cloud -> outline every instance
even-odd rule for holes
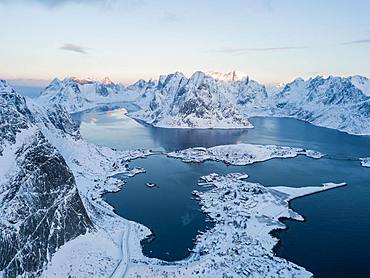
[[[75,44],[67,43],[63,45],[59,48],[62,50],[70,51],[75,52],[82,54],[86,54],[88,53],[86,48]]]
[[[344,42],[343,42],[338,45],[346,45],[361,44],[370,44],[370,39],[359,39],[361,40],[356,40]]]
[[[294,50],[305,49],[308,47],[302,46],[284,46],[280,47],[264,47],[244,48],[229,48],[214,50],[210,52],[226,53],[238,55],[244,54],[248,52],[270,52],[281,51]]]

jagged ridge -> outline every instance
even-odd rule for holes
[[[64,159],[55,147],[48,140],[43,133],[41,127],[52,132],[59,130],[66,135],[79,136],[68,114],[59,106],[55,106],[53,112],[47,111],[41,111],[33,112],[35,108],[29,109],[24,98],[20,96],[2,80],[0,86],[0,103],[3,108],[0,112],[1,131],[0,144],[1,148],[0,159],[1,168],[0,173],[0,273],[7,277],[15,277],[19,275],[26,277],[33,277],[38,276],[55,251],[66,242],[93,229],[92,223],[86,212],[85,208],[77,190],[75,179]]]
[[[370,134],[370,81],[366,77],[356,76],[346,78],[330,76],[326,78],[320,76],[306,80],[299,78],[288,84],[270,91],[263,85],[238,72],[224,74],[212,72],[208,75],[202,72],[196,72],[189,78],[185,77],[183,73],[177,72],[173,74],[160,76],[157,82],[152,80],[147,81],[141,80],[125,88],[121,87],[119,91],[111,90],[108,94],[90,93],[84,86],[98,85],[95,81],[77,81],[73,79],[66,79],[62,81],[54,81],[45,89],[40,98],[41,102],[50,104],[61,103],[70,113],[93,107],[103,102],[131,101],[141,107],[140,111],[130,114],[135,118],[157,127],[174,128],[245,128],[252,127],[247,118],[254,116],[292,117],[318,125],[336,129],[353,134]],[[107,85],[99,83],[103,87]]]

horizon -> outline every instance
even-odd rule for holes
[[[111,79],[109,80],[116,84],[121,84],[125,86],[131,85],[141,80],[149,81],[150,80],[158,81],[160,76],[156,78],[145,79],[141,78],[135,80],[131,82],[122,82],[113,80],[108,76],[102,77],[104,78],[86,77],[66,76],[62,78],[55,77],[51,79],[44,80],[24,79],[5,79],[0,77],[0,80],[3,79],[8,83],[13,86],[20,88],[39,88],[43,89],[46,87],[55,79],[62,81],[65,79],[70,79],[91,80],[101,82],[106,78]],[[323,77],[325,80],[331,76],[336,77],[346,78],[358,76],[361,76],[369,79],[369,76],[359,75],[349,75],[345,76],[339,75],[321,75],[319,74],[311,76],[305,78],[298,76],[289,81],[285,82],[264,83],[254,79],[252,76],[242,72],[246,76],[247,76],[252,80],[256,81],[260,84],[269,87],[276,87],[288,84],[300,78],[302,78],[306,81],[318,77]],[[185,77],[190,78],[196,71],[188,75],[180,71]],[[233,71],[224,72],[214,71],[217,73],[225,73],[225,74],[233,72]],[[211,71],[204,71],[205,75]],[[173,73],[165,73],[164,76],[168,75]],[[216,79],[218,78],[212,77]]]
[[[78,0],[30,0],[0,0],[0,9],[4,10],[3,21],[8,28],[3,28],[3,42],[0,46],[1,60],[0,77],[20,86],[44,87],[54,78],[62,79],[69,76],[84,78],[91,76],[99,80],[107,76],[116,83],[130,84],[140,79],[157,79],[160,75],[181,71],[187,76],[198,70],[206,72],[210,71],[229,72],[235,69],[244,72],[261,84],[272,85],[290,82],[299,77],[306,79],[315,76],[370,76],[370,20],[366,13],[370,5],[361,1],[320,1],[300,2],[289,0],[280,1],[272,0],[252,1],[233,0],[226,4],[207,1],[199,3],[195,1],[176,3],[164,0],[153,2],[141,0],[96,0],[92,1]]]

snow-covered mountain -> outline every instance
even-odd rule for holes
[[[132,116],[155,126],[160,127],[193,128],[247,128],[252,126],[247,119],[243,117],[234,102],[234,97],[230,91],[230,85],[226,82],[215,79],[202,72],[195,72],[190,78],[186,78],[181,72],[160,77],[156,85],[148,88],[142,96],[146,101],[138,99],[138,103],[143,109]]]
[[[0,273],[7,277],[15,277],[19,275],[25,275],[31,277],[38,275],[52,254],[66,242],[94,228],[87,214],[77,189],[75,179],[61,154],[48,140],[42,130],[41,125],[52,130],[62,129],[72,131],[72,127],[67,114],[67,119],[60,118],[56,120],[55,115],[62,115],[56,110],[49,120],[47,112],[44,124],[38,121],[38,116],[28,106],[24,98],[18,94],[4,81],[0,81],[0,166]]]
[[[370,80],[366,77],[357,75],[349,78],[352,84],[364,93],[365,95],[370,96]]]
[[[114,83],[107,78],[103,79],[102,82],[91,79],[79,79],[71,77],[73,78],[66,78],[63,80],[55,79],[42,91],[38,100],[41,104],[48,105],[60,104],[66,108],[70,113],[85,110],[96,106],[97,104],[110,102],[121,101],[124,99],[123,93],[124,89],[123,85]]]
[[[269,115],[274,116],[283,116],[292,117],[309,122],[315,125],[332,128],[347,132],[353,134],[370,134],[370,98],[366,89],[369,83],[367,78],[358,76],[345,78],[330,76],[326,78],[319,76],[306,81],[299,78],[288,84],[279,92],[273,97],[270,103]]]
[[[346,78],[330,76],[326,78],[320,76],[306,80],[299,78],[283,86],[270,90],[242,73],[234,71],[229,73],[209,72],[211,73],[196,72],[189,78],[179,72],[172,74],[160,76],[157,81],[151,80],[147,81],[141,80],[125,88],[109,81],[99,82],[88,80],[66,79],[62,81],[54,80],[44,91],[39,98],[39,103],[48,105],[59,104],[63,105],[70,113],[90,108],[105,103],[128,101],[135,103],[141,110],[131,114],[132,117],[157,127],[174,128],[247,128],[252,126],[248,121],[248,117],[257,116],[292,117],[317,125],[336,129],[353,134],[370,134],[369,106],[370,90],[370,80],[361,76],[354,76]]]
[[[152,125],[161,127],[230,128],[251,127],[247,122],[249,117],[256,116],[291,117],[309,122],[315,125],[331,128],[346,132],[351,134],[366,135],[370,134],[370,81],[366,77],[356,76],[346,78],[330,76],[326,78],[320,76],[306,80],[299,78],[285,85],[275,92],[267,92],[266,87],[246,77],[240,80],[224,80],[216,79],[201,72],[197,72],[189,80],[181,73],[160,77],[157,85],[146,89],[143,95],[146,101],[141,103],[142,110],[132,115]]]
[[[242,80],[228,83],[230,93],[234,99],[234,103],[239,110],[243,112],[244,116],[248,118],[256,114],[258,115],[268,106],[269,100],[269,96],[266,87],[262,85],[256,81],[247,78]]]

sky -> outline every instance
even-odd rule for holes
[[[356,0],[191,0],[184,1],[164,0],[0,0],[1,29],[0,36],[0,78],[10,80],[21,85],[46,85],[51,79],[71,76],[101,78],[108,76],[114,81],[128,84],[140,79],[157,79],[159,75],[180,71],[189,76],[195,71],[223,71],[239,70],[246,73],[253,79],[265,84],[288,82],[298,77],[306,78],[318,75],[362,75],[370,77],[370,1]]]

